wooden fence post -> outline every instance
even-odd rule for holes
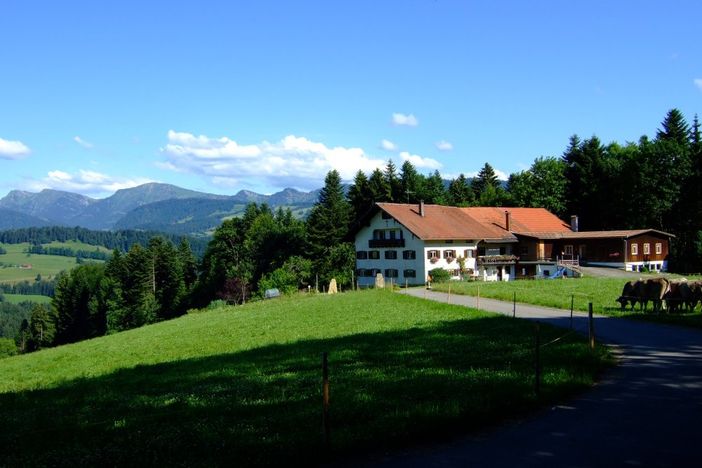
[[[513,318],[516,318],[516,291],[514,291],[513,296]]]
[[[541,358],[540,354],[541,342],[541,335],[539,327],[539,322],[536,322],[535,327],[534,350],[534,393],[536,394],[536,398],[538,399],[541,391]]]
[[[477,292],[476,307],[477,308],[479,309],[480,305],[480,288],[478,285],[477,290]]]
[[[594,350],[595,344],[595,332],[594,327],[593,310],[593,306],[591,302],[588,305],[588,320],[589,342],[589,346],[590,350]]]
[[[574,301],[574,295],[571,295],[571,299],[570,316],[570,328],[573,329],[573,319]]]
[[[451,285],[449,281],[448,288],[447,303],[451,304],[450,303],[451,293]]]
[[[322,374],[323,379],[322,386],[322,395],[323,399],[322,412],[322,417],[324,437],[325,448],[328,449],[330,445],[330,432],[329,409],[330,404],[329,401],[329,387],[328,364],[328,353],[323,351],[322,360]]]

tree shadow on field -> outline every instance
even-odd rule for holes
[[[329,352],[331,395],[331,457],[359,448],[376,448],[470,430],[539,405],[533,393],[533,327],[528,323],[503,317],[442,322],[437,326],[272,345],[247,351],[120,370],[106,376],[68,381],[55,388],[0,395],[0,442],[4,448],[3,461],[9,465],[73,466],[77,465],[156,465],[169,466],[256,465],[317,463],[325,459],[321,419],[321,353]],[[557,398],[587,384],[600,365],[600,355],[588,353],[584,344],[571,336],[542,350],[544,369],[542,400]],[[543,343],[564,332],[543,326]]]

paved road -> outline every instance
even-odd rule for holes
[[[596,316],[595,328],[598,339],[615,345],[621,354],[621,363],[590,391],[573,401],[543,411],[523,421],[496,428],[482,434],[459,437],[443,444],[372,456],[350,462],[355,466],[453,466],[500,467],[537,466],[593,467],[612,466],[702,466],[702,424],[702,331]],[[517,304],[516,316],[566,327],[570,325],[569,311]],[[512,315],[512,304],[481,298],[479,308]],[[477,301],[475,297],[451,295],[450,302],[475,307]],[[587,314],[575,313],[574,326],[584,332],[587,328]],[[427,299],[446,301],[447,297],[444,293],[427,292]],[[426,296],[424,289],[409,289],[404,293],[422,297]]]

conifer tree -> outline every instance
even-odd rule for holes
[[[449,185],[448,192],[448,200],[450,205],[464,207],[469,206],[475,201],[473,190],[462,172],[458,177],[452,180]]]
[[[407,203],[416,203],[421,199],[423,199],[423,185],[424,179],[422,175],[417,172],[413,164],[408,160],[403,163],[401,167],[400,180],[401,201]]]
[[[352,219],[357,219],[365,213],[372,205],[374,201],[370,189],[368,179],[363,171],[359,170],[354,177],[353,183],[349,188],[347,197],[352,209]]]
[[[396,167],[392,160],[393,159],[388,159],[383,175],[385,180],[385,188],[387,192],[384,197],[390,202],[401,202],[401,185],[397,173]]]
[[[383,173],[378,167],[370,175],[368,182],[369,193],[373,203],[380,202],[387,202],[391,201],[389,197],[391,190]]]
[[[688,147],[690,136],[690,128],[681,112],[677,109],[674,108],[669,111],[661,125],[663,127],[657,131],[657,140],[661,140],[672,141],[684,147]]]
[[[330,257],[330,253],[346,240],[350,220],[351,208],[344,196],[340,175],[335,169],[326,174],[325,184],[320,193],[319,200],[313,207],[307,221],[307,232],[308,252],[317,272],[324,281],[330,280],[329,276],[335,269],[337,265],[330,265],[328,261]]]

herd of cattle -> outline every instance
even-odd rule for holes
[[[670,280],[661,277],[646,280],[630,281],[625,284],[621,295],[617,300],[621,305],[623,311],[629,303],[633,311],[637,301],[640,305],[640,310],[646,310],[648,303],[652,303],[653,311],[658,312],[662,310],[664,300],[667,312],[676,312],[682,310],[693,311],[698,302],[702,304],[702,281]]]

